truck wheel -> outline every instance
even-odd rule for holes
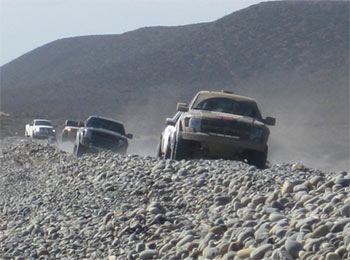
[[[170,159],[171,157],[171,149],[169,145],[169,141],[168,143],[168,147],[167,145],[164,157],[166,159]]]
[[[265,150],[266,151],[259,152],[261,151],[252,151],[249,155],[248,159],[248,163],[255,166],[259,169],[264,169],[266,165],[268,150],[267,146]]]
[[[172,159],[177,160],[187,159],[188,157],[188,144],[184,141],[180,139],[178,139],[175,143],[173,148],[171,152],[172,153],[171,156]]]
[[[51,144],[57,144],[57,141],[55,136],[51,136],[49,137],[48,138],[48,143]]]
[[[162,141],[161,138],[157,146],[156,155],[157,158],[162,158],[161,147],[161,143]]]
[[[85,151],[84,147],[82,147],[84,146],[80,144],[80,142],[76,143],[75,142],[73,150],[73,154],[78,157],[82,156]]]

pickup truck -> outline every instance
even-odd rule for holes
[[[79,129],[77,133],[73,149],[73,154],[78,157],[82,156],[84,153],[91,152],[97,152],[101,150],[107,150],[121,154],[126,154],[128,146],[128,140],[133,138],[133,134],[126,134],[124,126],[121,122],[108,118],[97,116],[90,116]]]
[[[50,120],[42,119],[34,119],[32,122],[25,125],[25,135],[26,137],[30,137],[33,139],[45,139],[50,137],[55,136],[56,131]]]
[[[79,129],[79,128],[84,126],[84,124],[85,123],[71,120],[66,120],[61,135],[61,141],[63,142],[70,141],[74,142],[75,138],[76,138],[76,134]]]
[[[268,147],[267,143],[270,132],[268,126],[275,125],[276,118],[270,117],[262,118],[256,102],[253,98],[238,95],[225,91],[199,91],[192,100],[189,105],[182,103],[177,103],[177,111],[181,112],[178,118],[173,120],[167,119],[167,127],[171,126],[171,134],[165,135],[167,131],[163,131],[159,145],[158,156],[177,160],[186,159],[205,158],[239,160],[244,161],[259,168],[264,168],[266,164],[268,152]]]

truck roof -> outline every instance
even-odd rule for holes
[[[43,119],[35,119],[32,121],[44,121],[51,122],[51,120]]]
[[[86,123],[89,119],[93,118],[97,118],[109,121],[118,123],[123,125],[123,122],[110,118],[105,117],[101,116],[92,115],[90,116],[86,119]]]
[[[257,103],[256,102],[256,100],[252,98],[244,96],[238,95],[232,93],[221,91],[212,91],[202,90],[204,91],[199,91],[196,96],[201,95],[205,95],[211,97],[224,97],[244,101],[248,101]]]

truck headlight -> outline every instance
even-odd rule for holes
[[[260,141],[262,137],[263,133],[263,130],[260,128],[252,128],[250,132],[250,139],[254,141]]]
[[[196,132],[200,132],[201,130],[201,119],[197,118],[190,118],[189,123],[189,127],[193,129]]]

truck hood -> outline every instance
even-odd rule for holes
[[[50,129],[54,129],[54,127],[52,126],[41,125],[37,125],[33,127],[36,129],[43,128]]]
[[[264,123],[253,118],[246,116],[239,115],[221,112],[214,111],[198,110],[191,110],[185,114],[192,117],[211,119],[234,120],[240,122],[260,126],[264,125]]]
[[[99,132],[107,134],[113,136],[125,139],[127,139],[127,137],[119,133],[111,131],[106,129],[100,128],[90,127],[86,127],[85,130],[90,131]]]

